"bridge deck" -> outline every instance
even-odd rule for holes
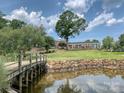
[[[7,62],[7,64],[6,62],[4,66],[8,73],[9,74],[18,69],[18,62]],[[30,64],[31,63],[27,60],[22,62],[22,67],[23,67]],[[32,60],[32,63],[35,63],[36,61],[37,60]]]
[[[27,60],[23,61],[21,56],[20,59],[18,62],[7,62],[4,66],[8,73],[7,72],[8,78],[8,80],[10,80],[20,74],[26,71],[27,70],[31,70],[31,68],[35,67],[37,65],[41,65],[45,63],[46,61],[46,56],[45,55],[41,55],[40,53],[40,56],[36,55],[36,59],[34,60],[32,60],[32,55],[29,60]]]

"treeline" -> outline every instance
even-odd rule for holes
[[[27,24],[22,21],[15,19],[11,21],[4,19],[1,15],[0,18],[0,52],[1,54],[5,54],[9,53],[18,52],[19,50],[23,50],[26,51],[30,50],[34,47],[41,48],[43,48],[47,50],[53,46],[54,46],[54,39],[50,36],[48,36],[45,32],[44,28],[41,26],[42,27],[38,27],[30,25]]]
[[[102,49],[104,49],[108,51],[124,51],[124,34],[121,34],[117,41],[114,41],[113,37],[108,36],[103,39],[102,44]]]

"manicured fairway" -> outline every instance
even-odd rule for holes
[[[84,50],[72,51],[58,50],[54,53],[52,53],[48,54],[48,60],[62,60],[77,59],[124,59],[124,52],[109,52],[94,50]]]

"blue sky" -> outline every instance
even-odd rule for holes
[[[76,38],[71,38],[70,41],[83,41],[89,39],[97,39],[101,41],[104,37],[109,36],[115,37],[114,38],[116,41],[120,34],[124,33],[124,0],[0,0],[0,10],[7,15],[3,17],[10,20],[15,19],[19,19],[28,23],[28,24],[32,24],[38,26],[39,26],[42,24],[45,28],[47,33],[55,38],[56,40],[59,39],[59,38],[55,32],[55,25],[58,19],[59,19],[59,15],[64,11],[68,9],[71,10],[81,17],[85,18],[86,19],[88,23],[88,29],[87,27],[86,31],[82,31],[79,36],[74,37]]]

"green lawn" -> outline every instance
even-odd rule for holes
[[[54,53],[52,53],[48,54],[48,60],[64,60],[79,59],[124,59],[124,52],[109,52],[94,50],[84,50],[72,51],[58,50]]]

